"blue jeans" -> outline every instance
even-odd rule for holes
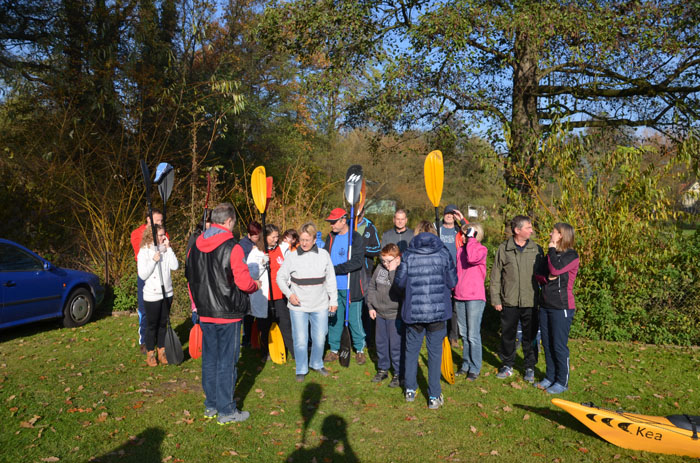
[[[331,316],[328,322],[328,341],[330,346],[330,350],[337,353],[340,347],[340,343],[344,326],[346,299],[347,290],[338,290],[338,308],[335,315]],[[362,308],[362,300],[356,301],[350,303],[349,318],[348,322],[354,349],[358,352],[364,351],[365,343],[365,333],[361,316]]]
[[[550,309],[542,307],[540,310],[540,327],[542,338],[542,343],[545,356],[546,366],[546,373],[545,378],[553,383],[558,383],[563,386],[568,387],[569,374],[569,359],[568,338],[575,311],[573,310]]]
[[[376,351],[378,359],[377,366],[379,370],[388,370],[392,365],[394,370],[394,375],[402,376],[401,360],[402,346],[402,322],[400,318],[394,319],[385,319],[380,316],[376,316],[376,322],[375,339]]]
[[[236,403],[234,397],[234,391],[237,378],[237,369],[236,365],[240,352],[240,339],[241,322],[225,323],[227,324],[211,323],[200,323],[202,331],[202,385],[205,395],[204,407],[217,410],[220,415],[230,415],[236,410]]]
[[[316,312],[305,312],[297,310],[289,310],[292,328],[292,335],[294,346],[294,352],[296,364],[296,374],[304,375],[308,373],[310,367],[317,370],[323,368],[323,354],[325,346],[325,341],[328,330],[328,310]],[[308,354],[308,343],[309,323],[311,327],[311,336],[312,346],[310,358]]]
[[[137,276],[137,304],[139,323],[138,333],[139,337],[139,344],[146,344],[146,340],[145,340],[147,328],[147,319],[144,301],[143,298],[143,291],[145,283],[141,278]]]
[[[426,339],[426,344],[428,352],[428,395],[431,397],[438,397],[441,393],[440,377],[441,373],[442,351],[442,346],[443,340],[446,336],[446,321],[428,324],[407,324],[405,332],[406,338],[405,384],[406,390],[417,390],[417,375],[418,359],[424,336]]]
[[[467,301],[455,300],[459,330],[463,342],[462,365],[462,370],[479,375],[482,364],[482,345],[480,332],[483,312],[485,307],[485,301],[479,300],[471,300]]]

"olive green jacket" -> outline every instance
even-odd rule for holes
[[[493,306],[500,305],[512,307],[535,307],[539,299],[539,285],[534,275],[547,275],[546,259],[542,248],[532,240],[529,240],[522,252],[518,250],[512,237],[500,244],[495,257],[490,278],[490,288],[491,302]]]

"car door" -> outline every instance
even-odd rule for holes
[[[0,289],[2,293],[2,304],[0,308],[0,325],[7,326],[24,323],[60,315],[61,311],[62,284],[58,275],[50,270],[45,270],[44,262],[35,255],[17,246],[6,242],[0,244]]]

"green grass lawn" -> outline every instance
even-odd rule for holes
[[[302,462],[359,461],[367,462],[486,461],[540,462],[619,461],[684,461],[685,458],[625,450],[601,440],[571,416],[551,404],[547,394],[522,381],[520,373],[505,381],[496,378],[498,338],[486,336],[482,375],[474,384],[460,378],[455,385],[442,384],[447,403],[438,411],[429,410],[426,404],[427,372],[425,352],[421,358],[420,391],[415,402],[406,403],[400,390],[369,382],[376,369],[372,362],[343,369],[336,364],[328,365],[333,374],[325,379],[311,372],[304,383],[295,383],[293,362],[282,365],[262,363],[256,351],[243,350],[236,393],[242,408],[252,413],[245,423],[221,426],[202,417],[201,360],[186,359],[183,365],[148,368],[135,343],[137,317],[109,315],[78,329],[60,329],[54,321],[0,332],[0,461],[16,462],[85,461],[153,462],[286,461]],[[570,342],[572,371],[570,389],[560,398],[653,415],[700,414],[700,355],[696,349],[574,340]],[[184,344],[190,324],[179,320],[177,329]],[[545,360],[540,356],[538,380]],[[461,352],[454,351],[454,360],[459,361]]]

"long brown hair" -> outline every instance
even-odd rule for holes
[[[557,244],[556,250],[560,252],[565,251],[570,249],[574,249],[575,240],[575,236],[573,227],[569,224],[560,222],[555,224],[554,227],[561,235],[561,238]]]

